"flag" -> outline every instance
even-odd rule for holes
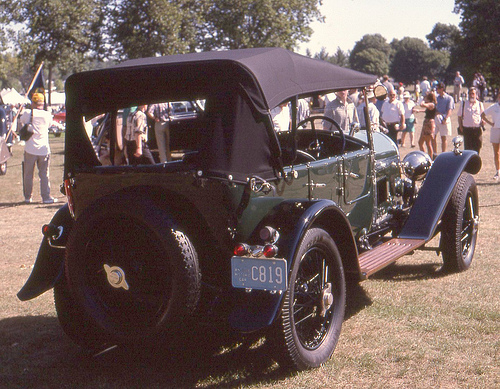
[[[28,92],[28,98],[31,100],[32,95],[35,93],[40,93],[45,97],[45,92],[43,74],[43,62],[39,67],[35,76],[35,77],[32,81],[30,90]],[[47,107],[47,102],[45,98],[44,102],[44,108],[46,111]]]
[[[38,74],[34,80],[33,80],[31,89],[28,92],[28,98],[31,99],[31,96],[35,93],[41,93],[45,96],[45,92],[43,74],[42,67],[40,67],[39,70]]]

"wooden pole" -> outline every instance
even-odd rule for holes
[[[26,93],[25,92],[24,100],[26,100],[38,76],[41,71],[44,64],[44,62],[42,62],[39,66],[34,76]],[[24,101],[21,106],[14,119],[12,120],[10,128],[8,132],[7,133],[6,139],[9,139],[8,138],[13,131],[13,124],[16,123],[19,116],[24,107],[25,103]],[[18,137],[17,135],[16,133],[16,137]]]

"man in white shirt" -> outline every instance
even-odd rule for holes
[[[460,132],[463,133],[464,139],[464,149],[469,150],[474,150],[479,153],[482,146],[482,126],[483,122],[482,115],[484,111],[483,103],[477,99],[477,92],[476,88],[472,87],[468,90],[469,98],[470,99],[462,101],[457,112]]]
[[[431,90],[431,87],[430,82],[429,82],[427,77],[425,76],[424,75],[423,80],[420,84],[421,94],[422,92],[422,97],[425,97],[427,93]]]
[[[398,145],[398,131],[402,131],[406,128],[405,121],[405,111],[402,102],[396,99],[396,93],[394,90],[389,92],[389,100],[384,102],[381,109],[381,117],[384,122],[386,127],[389,131],[387,135]]]
[[[290,122],[291,120],[289,104],[287,103],[283,103],[276,107],[271,110],[271,114],[273,121],[274,128],[276,132],[282,132],[290,130]]]
[[[33,134],[25,143],[24,151],[23,174],[23,187],[25,203],[32,203],[33,178],[35,165],[36,164],[38,168],[40,181],[40,193],[44,204],[52,204],[59,200],[50,196],[49,161],[50,163],[49,128],[52,124],[53,118],[50,112],[44,110],[44,95],[41,93],[33,93],[31,100],[31,110],[26,110],[21,116],[20,121],[22,125],[29,123],[31,129]]]
[[[380,114],[377,108],[374,103],[376,99],[372,90],[367,92],[368,106],[368,111],[371,123],[379,125],[379,120]],[[364,111],[365,105],[364,98],[360,97],[361,102],[357,107],[358,115],[361,128],[367,127],[365,122]]]

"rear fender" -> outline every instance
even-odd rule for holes
[[[58,210],[52,219],[50,223],[57,227],[62,227],[61,234],[57,239],[50,244],[48,238],[44,236],[40,246],[34,267],[28,279],[22,288],[17,294],[18,298],[22,301],[30,300],[40,295],[53,287],[56,283],[63,272],[65,253],[65,245],[73,223],[67,203]]]
[[[288,271],[290,275],[295,261],[300,260],[295,256],[300,243],[307,230],[313,226],[325,229],[332,237],[336,243],[341,255],[345,271],[350,273],[354,272],[359,279],[359,266],[357,260],[357,249],[350,225],[345,215],[335,203],[329,200],[307,201],[302,202],[286,201],[279,204],[259,225],[252,236],[256,238],[262,226],[271,226],[279,231],[280,237],[277,243],[279,250],[278,256],[287,260]],[[272,324],[279,314],[283,300],[284,294],[272,294],[268,292],[255,290],[248,293],[241,288],[234,291],[239,297],[230,317],[232,327],[244,332],[255,331],[267,327]]]
[[[481,168],[482,162],[478,154],[474,151],[469,150],[465,150],[460,153],[448,152],[440,154],[433,163],[418,194],[417,198],[403,227],[398,235],[399,238],[405,238],[424,239],[426,242],[432,239],[436,232],[437,227],[447,205],[459,177],[464,171],[475,175]]]

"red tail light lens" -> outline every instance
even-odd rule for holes
[[[71,179],[68,179],[64,180],[64,186],[65,194],[67,198],[68,206],[70,214],[73,218],[75,217],[74,210],[74,205],[72,193],[72,181]]]
[[[274,257],[278,254],[278,250],[277,246],[270,244],[268,244],[264,246],[263,253],[266,258],[270,258]]]
[[[250,249],[248,245],[240,243],[241,244],[236,245],[233,252],[235,256],[242,256],[248,254]]]

